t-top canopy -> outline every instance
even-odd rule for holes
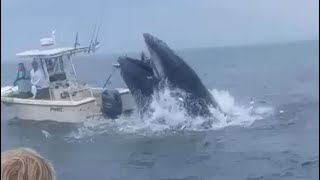
[[[77,53],[84,52],[88,52],[88,51],[90,47],[83,47],[75,48],[69,47],[65,47],[63,48],[58,48],[42,50],[38,50],[38,49],[26,51],[16,54],[16,56],[23,58],[51,58],[64,55]]]

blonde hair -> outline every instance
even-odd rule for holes
[[[50,163],[40,156],[39,154],[32,150],[27,148],[17,148],[19,149],[9,150],[1,153],[1,180],[54,180],[54,170]]]

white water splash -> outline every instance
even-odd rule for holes
[[[41,131],[45,136],[46,138],[50,138],[52,135],[48,132],[44,130],[41,130]]]
[[[250,126],[254,121],[262,119],[269,115],[273,113],[273,108],[269,107],[258,106],[254,107],[253,104],[255,103],[248,103],[248,105],[241,105],[236,103],[234,97],[231,96],[228,91],[220,91],[213,89],[215,90],[211,90],[212,95],[213,95],[217,102],[220,106],[222,110],[227,116],[228,117],[223,117],[219,118],[220,122],[218,122],[217,127],[218,128],[222,128],[228,126],[235,125],[246,126]]]
[[[167,131],[179,131],[183,130],[194,131],[215,130],[231,126],[242,126],[246,127],[251,125],[254,121],[262,119],[273,113],[273,107],[258,106],[254,107],[249,101],[247,105],[243,105],[237,104],[234,97],[230,95],[228,91],[221,91],[214,89],[210,91],[224,113],[214,108],[210,108],[211,113],[214,115],[215,119],[210,129],[205,129],[202,124],[213,119],[208,119],[201,117],[190,117],[183,107],[181,98],[174,97],[172,96],[173,90],[165,89],[158,94],[158,95],[154,97],[151,105],[151,109],[142,119],[137,112],[136,112],[129,117],[122,116],[115,120],[99,118],[91,119],[86,121],[83,126],[79,128],[77,132],[72,132],[71,137],[78,139],[110,132],[111,131],[115,131],[119,133],[123,133],[152,134]]]

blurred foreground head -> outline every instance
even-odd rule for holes
[[[54,180],[54,170],[50,163],[40,156],[39,154],[32,150],[27,148],[18,148],[20,149],[9,150],[1,153],[1,180]]]

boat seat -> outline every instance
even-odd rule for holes
[[[66,80],[66,74],[64,73],[56,73],[58,74],[54,74],[49,77],[50,82],[52,82]]]

